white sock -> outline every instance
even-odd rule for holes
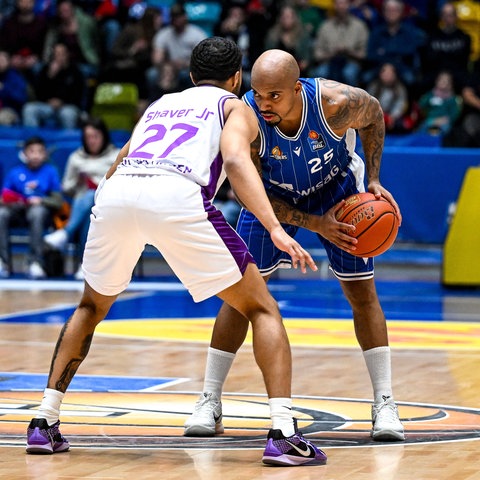
[[[236,354],[209,347],[207,357],[203,392],[213,392],[220,400],[222,393],[224,384]]]
[[[64,397],[64,393],[47,387],[44,391],[44,395],[41,404],[37,413],[36,418],[45,418],[49,426],[53,425],[55,423],[59,420],[60,408],[62,401]]]
[[[269,399],[270,413],[272,421],[272,429],[280,429],[285,437],[289,437],[293,436],[295,432],[292,413],[292,402],[291,398],[284,398],[278,397]]]
[[[391,361],[390,346],[383,346],[381,347],[376,347],[363,352],[365,360],[372,384],[374,397],[374,403],[378,403],[384,401],[383,396],[393,398],[391,376]]]

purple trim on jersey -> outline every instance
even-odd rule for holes
[[[234,229],[228,224],[223,215],[211,202],[217,188],[219,178],[223,170],[223,159],[220,151],[212,163],[210,170],[210,179],[208,185],[201,188],[205,210],[211,223],[231,253],[236,262],[241,273],[244,274],[248,264],[255,262],[245,243]],[[226,95],[218,101],[218,110],[219,118],[222,129],[225,123],[224,106],[225,102],[231,98],[237,98],[233,95]]]
[[[215,158],[211,164],[210,169],[210,176],[208,184],[206,186],[202,186],[202,193],[203,197],[207,199],[212,200],[217,190],[218,182],[221,174],[223,170],[223,159],[221,153],[219,153]]]
[[[202,193],[204,203],[204,207],[210,222],[224,242],[225,245],[231,253],[236,262],[241,273],[244,274],[248,264],[255,262],[246,245],[237,232],[228,224],[220,210],[219,210],[212,204],[208,198],[205,198],[203,188]]]
[[[223,170],[223,159],[220,151],[213,161],[210,168],[210,176],[208,184],[204,187],[202,187],[202,193],[204,196],[204,198],[212,199],[216,191],[218,186],[218,182]],[[227,99],[236,98],[236,97],[230,94],[227,94],[219,99],[217,106],[218,110],[218,116],[221,128],[223,129],[225,122],[224,105]]]

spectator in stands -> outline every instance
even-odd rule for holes
[[[465,33],[469,34],[472,40],[472,49],[470,59],[471,63],[480,58],[480,1],[476,0],[449,0],[454,2],[458,17],[457,22],[457,26],[462,29]]]
[[[400,0],[386,0],[383,4],[383,14],[384,24],[374,28],[370,32],[367,49],[367,65],[362,80],[367,83],[377,76],[379,70],[384,63],[392,63],[396,68],[401,79],[408,87],[417,86],[421,72],[420,65],[419,51],[426,41],[426,33],[404,20],[404,3]]]
[[[149,85],[148,96],[148,102],[149,104],[166,94],[180,91],[178,79],[177,72],[175,68],[172,63],[167,62],[162,65],[159,70],[158,76],[155,83]]]
[[[83,11],[80,7],[76,7],[72,0],[57,0],[57,13],[53,20],[52,24],[49,28],[46,37],[43,55],[43,59],[46,63],[50,57],[53,46],[60,42],[66,45],[70,53],[70,58],[73,63],[77,64],[86,79],[94,79],[97,77],[100,64],[100,57],[101,45],[98,27],[95,19]]]
[[[119,17],[119,0],[105,0],[101,1],[97,0],[75,0],[76,5],[80,6],[84,11],[96,20],[101,41],[100,56],[103,62],[109,58],[113,45],[122,28],[122,23]],[[140,2],[137,2],[133,5],[140,5]]]
[[[57,43],[53,48],[50,60],[40,71],[34,84],[35,99],[26,103],[22,109],[23,125],[30,127],[49,126],[67,129],[77,128],[80,116],[83,97],[85,90],[85,81],[82,74],[75,64],[71,62],[68,47],[62,43]]]
[[[10,56],[7,51],[0,50],[0,125],[9,126],[20,124],[21,109],[28,99],[28,88],[27,83],[23,76],[15,69],[11,67]]]
[[[249,59],[251,66],[255,61],[265,50],[265,39],[266,33],[273,25],[278,16],[280,7],[282,2],[271,0],[246,0],[247,22],[250,34]]]
[[[407,89],[405,85],[399,78],[394,65],[386,62],[381,68],[377,78],[368,84],[366,89],[370,94],[378,99],[383,110],[386,132],[389,133],[405,133],[413,130],[416,123],[416,119],[409,107],[410,103]]]
[[[20,163],[7,172],[3,187],[0,208],[0,277],[7,278],[12,270],[12,264],[10,256],[9,241],[10,227],[17,226],[28,226],[30,245],[27,261],[27,275],[33,279],[46,277],[43,262],[43,236],[45,229],[51,225],[54,213],[63,204],[63,199],[60,189],[60,179],[57,169],[51,164],[47,162],[48,156],[47,150],[43,139],[39,137],[31,137],[25,143],[23,150],[24,163]]]
[[[171,24],[161,29],[156,34],[153,39],[152,50],[152,66],[147,72],[147,81],[149,88],[156,83],[162,67],[165,62],[171,62],[177,71],[179,82],[180,89],[193,86],[189,74],[189,68],[190,58],[193,48],[201,41],[207,37],[206,32],[199,27],[189,22],[185,9],[181,4],[173,4],[170,10],[170,14]]]
[[[466,84],[462,90],[462,97],[464,105],[464,117],[462,123],[465,131],[469,138],[469,142],[464,146],[480,148],[480,60],[477,60],[471,80]]]
[[[463,87],[461,91],[461,95],[463,103],[462,113],[459,119],[452,129],[451,134],[444,137],[444,146],[472,148],[480,148],[480,59],[474,65],[472,73]]]
[[[99,82],[124,82],[133,83],[137,86],[140,99],[147,101],[149,94],[146,84],[146,72],[151,65],[152,49],[153,38],[162,26],[163,22],[161,11],[153,7],[144,8],[131,8],[132,14],[115,41],[111,51],[110,59],[99,75]],[[141,4],[135,4],[136,7]]]
[[[247,14],[245,8],[240,5],[233,4],[227,7],[225,14],[222,12],[221,18],[213,30],[214,35],[230,39],[236,43],[242,52],[242,93],[250,88],[250,76],[251,64],[249,56],[250,42],[250,32],[247,21]]]
[[[34,8],[35,4],[34,0],[16,0],[15,5],[15,10],[5,19],[0,28],[0,49],[5,50],[10,53],[12,67],[22,73],[28,82],[32,82],[41,67],[44,45],[48,26],[47,19],[44,15],[35,13]]]
[[[318,30],[313,48],[313,59],[315,66],[311,69],[310,76],[327,78],[358,87],[361,69],[366,53],[369,31],[365,23],[350,13],[350,0],[334,0],[334,14],[323,23]]]
[[[277,19],[274,24],[267,32],[265,39],[265,49],[278,49],[286,51],[295,57],[298,63],[300,69],[301,75],[306,75],[310,65],[311,55],[311,37],[304,29],[302,24],[295,9],[288,4],[281,6]]]
[[[453,77],[451,73],[447,71],[443,71],[437,75],[433,89],[422,95],[419,100],[419,106],[423,118],[418,128],[419,132],[426,132],[433,135],[445,135],[450,131],[454,123],[461,113],[462,105],[461,97],[457,96],[455,93]]]
[[[441,7],[440,17],[437,28],[431,33],[430,33],[422,55],[422,67],[423,83],[425,90],[431,88],[437,75],[441,71],[447,70],[451,72],[457,85],[465,81],[468,71],[471,48],[471,37],[457,26],[458,19],[455,4],[448,2]]]
[[[378,11],[376,7],[368,0],[352,0],[350,6],[350,13],[361,20],[364,21],[370,31],[380,23],[380,16]]]
[[[314,37],[318,29],[325,19],[325,14],[323,10],[311,4],[310,0],[293,0],[291,3],[297,14],[303,27],[305,32],[312,38]]]
[[[62,251],[68,242],[78,240],[81,252],[83,253],[85,246],[90,220],[91,209],[94,204],[94,195],[99,182],[116,159],[119,149],[111,143],[109,129],[101,119],[90,118],[82,125],[82,146],[71,153],[67,161],[65,172],[62,181],[62,190],[64,194],[72,199],[70,217],[65,227],[48,234],[44,238],[45,243],[51,247]],[[83,279],[83,273],[80,267],[74,275],[76,279]]]

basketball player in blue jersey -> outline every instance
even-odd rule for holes
[[[60,407],[65,392],[78,368],[88,353],[96,326],[103,320],[116,298],[128,285],[135,266],[146,244],[151,244],[157,248],[197,302],[216,295],[251,321],[255,337],[254,354],[264,378],[269,399],[272,422],[263,459],[267,463],[290,466],[311,463],[324,464],[326,455],[301,435],[292,416],[291,385],[291,354],[288,339],[278,308],[244,243],[212,203],[216,191],[227,175],[240,200],[259,218],[276,247],[290,255],[293,263],[305,272],[307,265],[316,271],[316,266],[308,253],[286,233],[275,216],[250,155],[250,144],[258,134],[258,125],[252,110],[237,97],[241,83],[241,52],[234,42],[214,36],[201,42],[193,50],[191,58],[191,78],[196,86],[179,93],[165,95],[148,107],[97,191],[83,262],[85,285],[80,304],[62,329],[54,352],[46,389],[36,418],[32,419],[27,430],[27,453],[57,453],[69,450],[69,442],[60,434]]]
[[[355,228],[338,222],[334,216],[348,195],[364,191],[364,172],[366,164],[368,191],[387,200],[393,205],[400,220],[401,216],[398,206],[391,194],[380,183],[379,176],[385,131],[382,111],[377,100],[361,89],[320,78],[300,79],[297,61],[289,54],[280,50],[270,50],[263,53],[253,65],[251,80],[252,89],[243,98],[255,113],[260,127],[260,134],[252,146],[252,155],[277,216],[293,237],[300,226],[316,233],[328,256],[332,272],[338,279],[353,311],[355,332],[363,353],[373,386],[374,400],[372,407],[372,438],[379,441],[404,441],[404,432],[393,397],[391,379],[391,361],[386,322],[375,288],[373,260],[354,256],[356,240],[350,235]],[[221,396],[223,385],[236,352],[244,341],[249,323],[229,305],[224,304],[217,317],[208,354],[202,399],[185,425],[185,435],[206,436],[224,430],[221,421]],[[240,215],[237,230],[248,246],[266,280],[278,268],[291,266],[289,258],[272,243],[258,219],[246,207]],[[359,133],[365,155],[365,162],[354,152],[356,129]]]

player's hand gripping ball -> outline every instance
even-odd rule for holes
[[[358,241],[356,246],[356,250],[352,252],[355,256],[362,257],[374,257],[383,253],[391,247],[397,237],[399,225],[399,221],[393,206],[387,201],[383,199],[377,200],[372,193],[359,193],[347,197],[343,206],[336,214],[336,219],[341,222],[354,225],[356,229],[353,235]]]

